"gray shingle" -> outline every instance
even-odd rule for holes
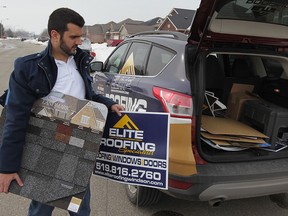
[[[72,182],[75,177],[75,174],[78,162],[78,157],[73,155],[67,154],[65,154],[63,155],[58,168],[55,176],[57,179],[61,179],[70,182]]]
[[[45,148],[43,148],[39,156],[39,160],[38,160],[34,170],[35,172],[40,173],[44,175],[48,175],[49,176],[54,177],[59,165],[63,155],[62,153],[58,151],[52,150]]]

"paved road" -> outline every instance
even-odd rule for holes
[[[131,204],[126,198],[123,184],[116,183],[96,176],[92,176],[91,181],[91,186],[92,198],[91,202],[92,210],[91,216],[151,216],[155,213],[161,211],[172,211],[187,216],[272,216],[288,216],[288,210],[281,209],[275,204],[270,201],[268,197],[261,197],[252,199],[248,199],[228,201],[216,208],[210,207],[207,203],[201,202],[192,202],[179,200],[166,196],[156,205],[148,208],[139,208]],[[41,45],[36,45],[15,40],[11,41],[4,40],[0,41],[0,94],[7,88],[9,75],[13,69],[13,63],[16,57],[25,55],[26,54],[39,51],[45,48]],[[0,216],[25,216],[27,211],[29,200],[19,196],[11,194],[0,194]],[[55,209],[53,216],[67,216],[66,212],[59,209]],[[160,216],[169,216],[164,213]]]

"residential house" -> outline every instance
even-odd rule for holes
[[[121,40],[125,39],[126,36],[132,35],[140,32],[149,31],[155,31],[159,27],[163,20],[162,18],[158,17],[149,20],[140,24],[130,24],[124,23],[119,30],[119,39]]]
[[[152,26],[156,29],[154,30],[158,29],[158,28],[161,24],[163,22],[163,18],[160,17],[156,17],[156,18],[151,19],[142,23],[144,25],[148,26]]]
[[[85,36],[85,37],[89,38],[92,43],[103,43],[105,40],[105,33],[101,24],[96,24],[91,26],[85,25],[83,29],[83,33]]]
[[[196,11],[194,10],[185,9],[177,8],[173,8],[169,14],[166,17],[157,30],[174,31],[181,32],[185,34],[188,34],[191,26],[194,15]]]
[[[86,37],[90,39],[92,43],[102,43],[107,41],[108,40],[113,39],[111,40],[119,39],[120,37],[119,29],[120,29],[123,24],[140,24],[144,22],[142,21],[137,21],[129,18],[117,23],[116,23],[112,21],[108,23],[104,24],[96,24],[91,26],[85,25],[83,29],[83,33],[85,36]]]
[[[92,43],[101,43],[106,42],[110,44],[116,41],[116,42],[121,41],[127,36],[145,31],[163,30],[170,31],[176,31],[188,34],[195,12],[194,10],[183,9],[179,8],[173,8],[169,14],[167,15],[165,19],[158,17],[151,19],[147,21],[141,21],[133,20],[129,18],[122,21],[118,23],[112,21],[108,23],[104,24],[97,24],[90,26],[84,26],[83,30],[83,34],[90,39]]]
[[[121,36],[120,32],[123,25],[140,25],[144,22],[142,21],[133,20],[129,18],[127,19],[126,19],[116,24],[109,29],[108,28],[107,35],[107,41],[108,39],[115,40],[120,40],[125,38],[121,38]]]
[[[138,24],[139,25],[131,24],[123,24],[119,30],[119,38],[120,40],[124,40],[126,36],[132,35],[140,32],[147,31],[155,31],[155,27],[154,26],[150,26]]]

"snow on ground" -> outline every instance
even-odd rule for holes
[[[92,51],[96,53],[96,58],[95,56],[94,61],[100,61],[105,62],[105,61],[110,54],[115,48],[116,47],[107,47],[107,43],[103,43],[99,44],[97,43],[95,43],[91,45],[92,47]],[[35,43],[33,44],[47,45],[48,42],[41,42],[34,39],[28,39],[23,42]]]
[[[39,41],[36,39],[27,39],[24,41],[22,42],[37,44],[47,46],[48,42],[49,41],[43,42]]]
[[[96,53],[96,57],[93,59],[96,61],[100,61],[104,62],[110,54],[115,48],[116,47],[107,47],[107,43],[98,44],[94,43],[96,44],[92,44],[92,51]]]
[[[96,56],[93,61],[100,61],[105,62],[105,61],[107,58],[115,48],[116,47],[109,47],[108,48],[107,43],[103,43],[99,44],[97,43],[93,43],[91,44],[92,48],[92,51],[96,53]],[[49,41],[44,42],[41,42],[36,39],[27,39],[24,41],[22,42],[29,43],[38,44],[40,45],[47,46],[48,42]],[[0,39],[0,47],[3,48],[13,48],[15,47],[8,47],[8,45],[5,45],[5,47],[3,43],[1,43],[1,40],[6,40],[4,39]],[[9,39],[15,39],[19,40],[21,38],[6,38]]]

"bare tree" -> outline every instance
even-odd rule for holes
[[[4,31],[5,31],[4,27],[2,23],[0,23],[0,37],[1,39],[4,35]]]

